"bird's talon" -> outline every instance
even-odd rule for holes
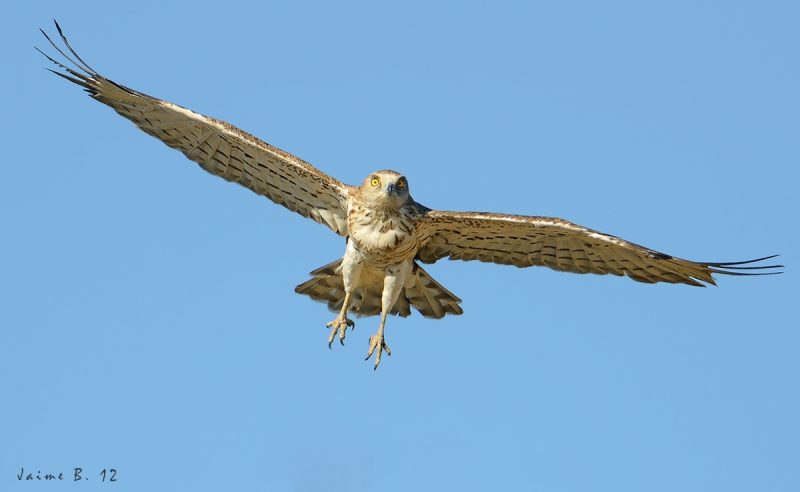
[[[341,345],[344,346],[344,340],[346,336],[346,331],[349,326],[352,330],[354,327],[354,322],[348,318],[342,319],[338,318],[326,324],[326,326],[330,328],[330,334],[328,340],[329,349],[331,349],[334,340],[338,333],[338,337]]]
[[[374,369],[378,369],[377,368],[381,361],[382,353],[385,351],[387,355],[391,355],[391,351],[385,341],[382,335],[377,334],[370,337],[370,343],[367,355],[364,361],[368,360],[375,352],[375,362]]]

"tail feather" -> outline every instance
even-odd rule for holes
[[[340,268],[342,259],[338,260],[318,268],[311,272],[312,278],[305,282],[295,287],[295,292],[301,294],[308,295],[314,300],[327,303],[330,310],[335,311],[340,310],[344,299],[345,292]]]
[[[447,314],[461,315],[464,312],[460,306],[461,299],[456,296],[436,281],[424,270],[415,263],[416,282],[412,287],[404,289],[404,295],[408,300],[423,316],[438,319],[443,317]]]
[[[414,278],[409,287],[404,287],[390,314],[406,317],[410,315],[412,306],[424,316],[438,319],[448,314],[458,315],[464,313],[459,304],[461,300],[437,282],[415,263],[413,271]],[[306,295],[317,301],[325,302],[331,311],[337,312],[341,309],[345,295],[341,269],[341,258],[311,272],[312,278],[296,287],[294,292]],[[365,288],[361,287],[356,289],[352,296],[350,310],[358,316],[370,316],[379,314],[381,309],[381,290],[377,288]]]

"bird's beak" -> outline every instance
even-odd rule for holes
[[[398,189],[394,183],[390,184],[389,184],[387,188],[387,192],[390,194],[395,194],[398,190]]]

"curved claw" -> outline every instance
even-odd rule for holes
[[[384,350],[388,356],[391,356],[391,351],[389,347],[385,342],[384,337],[377,334],[370,337],[370,343],[367,355],[365,361],[371,357],[374,352],[376,356],[375,363],[373,370],[376,370],[381,361],[381,357]]]
[[[328,338],[328,345],[329,349],[332,349],[332,344],[338,332],[339,341],[341,345],[344,346],[344,341],[346,334],[346,329],[349,327],[354,330],[354,322],[351,320],[346,318],[342,320],[338,318],[326,324],[327,327],[331,328],[329,337]]]

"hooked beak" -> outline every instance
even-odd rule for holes
[[[387,186],[387,193],[390,194],[396,194],[398,191],[398,189],[394,183],[392,183]]]

